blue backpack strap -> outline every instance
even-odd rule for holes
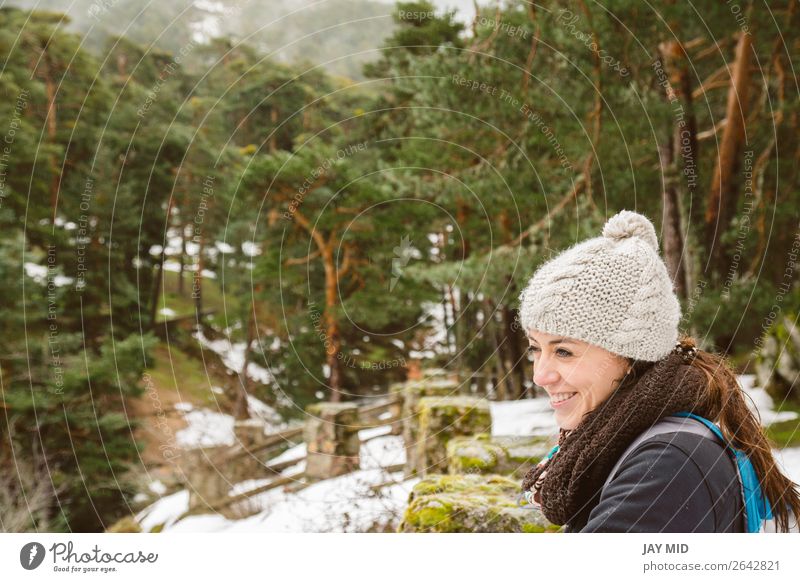
[[[761,529],[764,520],[772,520],[773,516],[770,503],[763,494],[757,473],[751,461],[744,451],[739,450],[726,441],[721,431],[717,425],[704,417],[688,412],[679,412],[672,415],[675,416],[688,417],[703,423],[707,427],[723,442],[727,449],[731,452],[736,463],[743,496],[746,515],[747,529],[748,533],[758,533]]]

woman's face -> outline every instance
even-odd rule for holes
[[[550,404],[554,411],[556,422],[560,428],[570,430],[575,428],[581,421],[584,415],[594,409],[610,396],[629,367],[628,360],[597,346],[573,339],[529,330],[530,351],[534,358],[534,383],[545,389],[550,398]]]

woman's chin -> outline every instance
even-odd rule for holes
[[[554,419],[559,429],[566,430],[572,430],[576,425],[572,418],[573,415],[568,413],[566,414],[560,413],[560,411],[556,411],[554,414]]]

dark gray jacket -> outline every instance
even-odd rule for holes
[[[745,522],[743,501],[735,464],[720,442],[689,432],[673,432],[654,436],[640,443],[620,465],[616,474],[603,490],[597,493],[585,511],[567,524],[566,532],[745,532]]]

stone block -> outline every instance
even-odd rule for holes
[[[348,473],[359,467],[358,407],[355,403],[315,403],[306,408],[307,416],[304,428],[304,440],[307,447],[306,476],[312,479],[324,479]]]
[[[548,522],[541,512],[526,505],[520,506],[517,501],[521,489],[521,482],[501,475],[448,475],[439,474],[428,476],[415,485],[409,496],[409,502],[397,531],[413,533],[543,533],[560,531],[560,527]]]
[[[469,437],[455,437],[447,443],[448,472],[452,474],[495,474],[508,475],[520,479],[548,453],[552,447],[552,438],[544,436],[492,436],[486,432]]]
[[[460,436],[469,436],[485,432],[491,432],[491,416],[488,401],[479,398],[464,396],[454,396],[452,397],[422,397],[417,404],[419,423],[414,458],[410,470],[412,474],[423,476],[429,473],[443,473],[447,471],[447,443],[453,438]]]

